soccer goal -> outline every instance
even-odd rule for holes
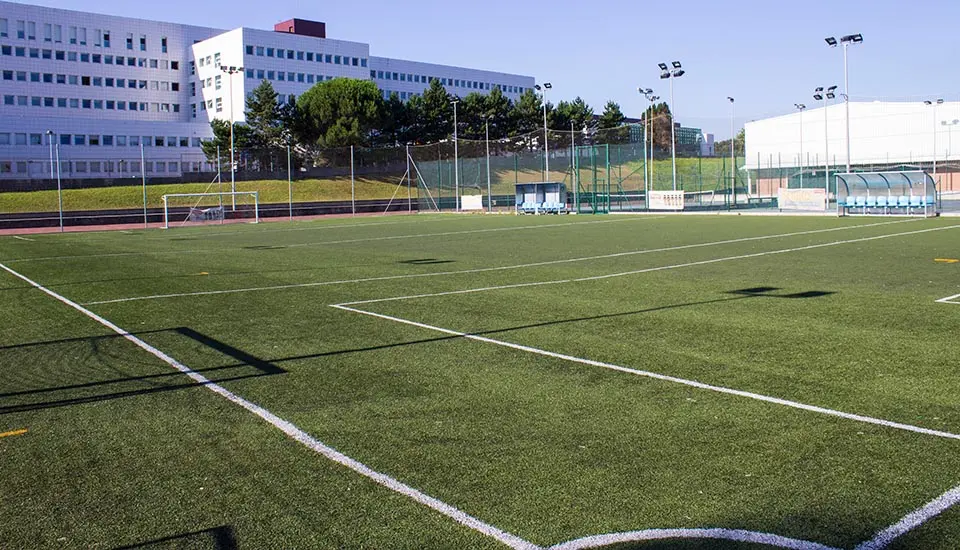
[[[228,220],[247,221],[254,223],[259,223],[259,194],[256,190],[245,192],[222,192],[167,194],[162,196],[164,228],[168,229],[172,224],[177,226],[215,224],[221,224]]]

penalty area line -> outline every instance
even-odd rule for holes
[[[960,294],[955,295],[940,299],[935,301],[937,303],[942,303],[960,305],[960,301],[954,301],[960,298]]]
[[[519,537],[488,524],[436,498],[426,494],[387,475],[379,472],[323,443],[295,425],[264,408],[228,390],[108,320],[0,263],[1,269],[111,330],[185,375],[204,387],[259,417],[291,438],[317,453],[393,491],[403,495],[473,530],[518,550],[534,550],[540,547]]]
[[[731,395],[848,420],[947,439],[960,440],[960,434],[956,434],[832,409],[765,395],[662,374],[569,355],[449,329],[392,316],[353,308],[346,304],[337,304],[329,306],[334,308],[463,338],[557,359],[682,385],[723,394]]]

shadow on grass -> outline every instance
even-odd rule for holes
[[[548,321],[485,331],[469,332],[470,336],[489,336],[521,330],[588,321],[616,318],[697,306],[724,303],[755,298],[772,298],[795,299],[824,297],[835,293],[828,291],[808,291],[791,294],[775,294],[771,293],[782,289],[772,287],[759,287],[726,292],[737,296],[661,306],[625,312]],[[422,344],[439,342],[464,338],[458,335],[448,335],[403,342],[314,354],[273,359],[277,362],[281,362],[320,358],[355,353],[390,349]]]
[[[131,545],[117,547],[113,550],[126,550],[156,548],[210,548],[216,550],[235,550],[239,548],[232,526],[225,525],[200,531],[179,534]]]
[[[425,258],[421,259],[416,259],[399,261],[398,263],[402,264],[411,265],[436,265],[441,264],[456,263],[452,260],[444,260],[433,258]]]
[[[69,406],[193,388],[204,385],[200,382],[164,383],[185,375],[180,371],[172,370],[168,372],[116,378],[10,392],[0,394],[0,399],[55,394],[65,392],[99,389],[104,391],[80,396],[52,399],[0,406],[0,415]],[[174,332],[234,360],[234,363],[193,371],[205,375],[251,366],[255,372],[247,372],[211,379],[212,384],[282,374],[287,372],[274,364],[187,327],[179,327],[175,329],[143,332],[138,335]],[[123,338],[120,334],[82,338],[77,338],[2,347],[0,351],[83,342],[98,350],[101,342]],[[151,386],[125,390],[108,391],[110,387],[132,383]]]

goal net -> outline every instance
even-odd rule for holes
[[[221,192],[168,194],[162,196],[164,215],[164,228],[175,226],[218,224],[244,221],[252,223],[259,223],[259,194],[255,191],[248,192]]]

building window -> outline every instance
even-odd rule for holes
[[[274,57],[274,50],[275,49],[267,47],[269,48],[266,48],[266,56],[269,57]]]
[[[53,35],[52,28],[52,24],[48,23],[44,23],[44,42],[52,42]]]
[[[108,48],[110,48],[111,44],[110,43],[110,33],[109,31],[105,31],[103,35],[103,47]]]
[[[220,113],[221,111],[222,113],[222,98],[218,97],[217,99],[216,97],[216,112]]]
[[[217,75],[214,77],[215,89],[216,90],[220,90],[222,86],[221,77],[221,75]]]
[[[126,39],[126,49],[129,50],[133,50],[133,35],[132,33],[128,33]]]
[[[265,50],[263,46],[256,46],[255,50],[256,52],[255,56],[264,56],[264,52]]]
[[[17,20],[17,39],[25,39],[25,20]]]
[[[314,56],[313,52],[306,52],[306,60],[310,62],[312,62],[314,58]]]
[[[170,64],[170,69],[174,71],[178,71],[179,69],[179,61],[171,61]]]
[[[5,18],[0,18],[0,37],[4,37],[4,38],[8,37],[8,20]]]
[[[27,26],[27,40],[36,40],[36,23],[32,21],[28,21]]]
[[[59,141],[60,145],[68,146],[71,144],[72,140],[72,135],[70,134],[60,134],[59,137]]]
[[[162,53],[168,53],[168,42],[167,37],[162,37],[161,40],[161,49]]]
[[[146,51],[147,47],[147,40],[146,35],[141,35],[140,38],[140,51]]]
[[[341,63],[341,56],[337,55],[335,56],[334,57],[334,64],[340,65]]]
[[[81,146],[85,145],[86,143],[86,137],[87,136],[78,134],[74,136],[74,145]]]
[[[246,45],[245,47],[245,51],[246,55],[254,55],[254,46],[252,45]]]
[[[325,57],[325,62],[329,64],[330,63],[332,63],[332,55],[330,54],[326,54]]]

